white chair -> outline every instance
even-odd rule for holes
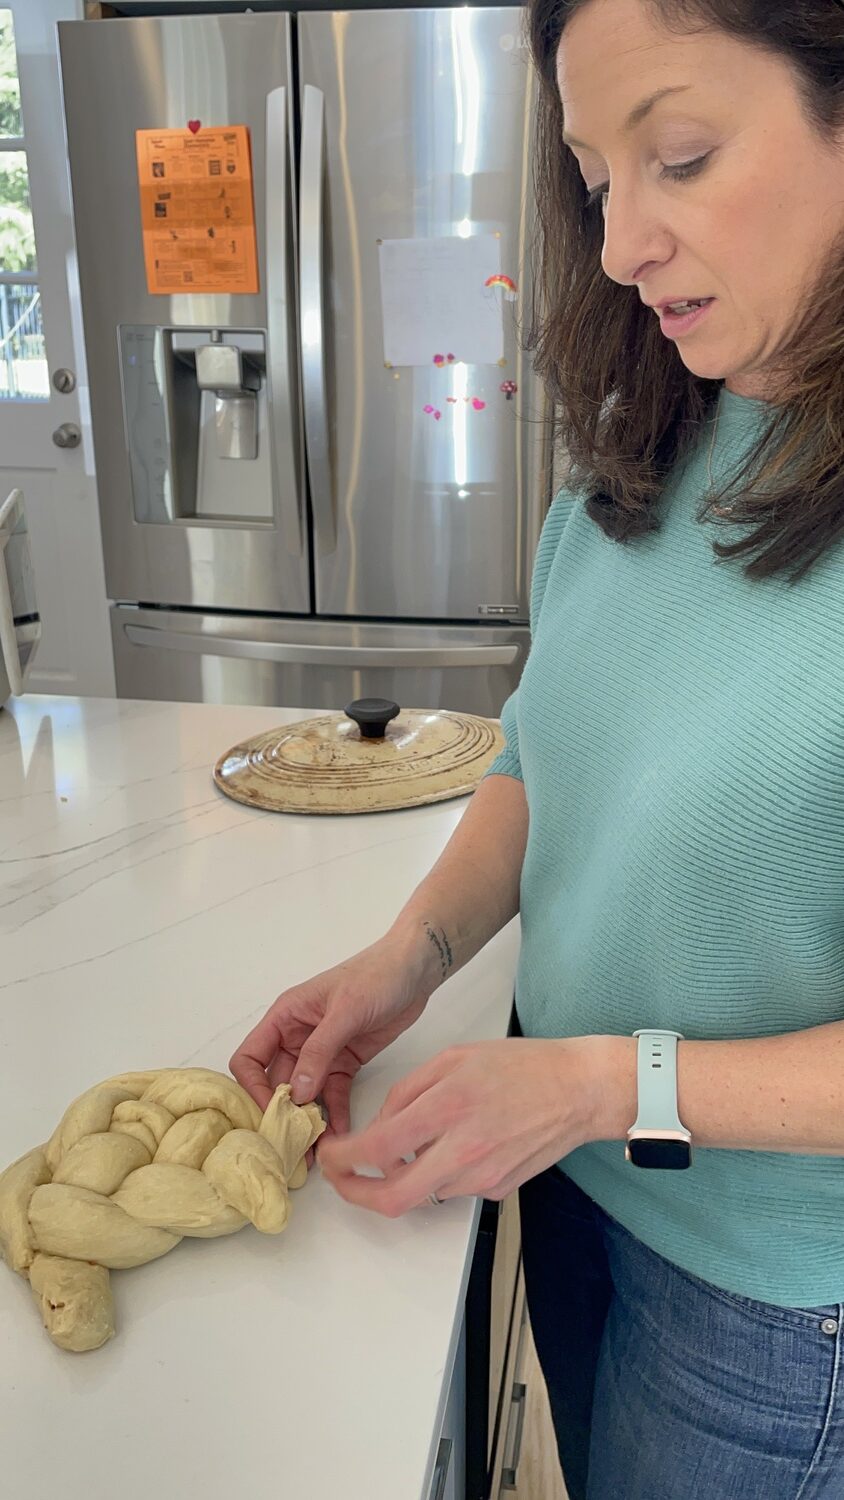
[[[26,517],[22,491],[14,489],[0,507],[0,705],[11,695],[23,694],[25,677],[41,636],[41,623],[38,615]]]

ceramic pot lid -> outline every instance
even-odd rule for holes
[[[505,743],[497,722],[453,711],[406,709],[384,699],[359,699],[344,711],[288,724],[232,747],[217,763],[214,773],[216,783],[229,797],[252,806],[276,811],[321,814],[344,814],[402,809],[466,795],[472,791]]]

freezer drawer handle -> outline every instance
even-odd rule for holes
[[[307,83],[303,92],[300,181],[300,322],[306,441],[316,542],[320,554],[334,553],[337,543],[329,438],[325,355],[325,300],[323,274],[324,230],[323,208],[325,164],[325,103],[322,91]]]
[[[430,1493],[430,1500],[443,1500],[453,1447],[453,1440],[449,1438],[444,1438],[440,1440],[435,1470]]]
[[[123,628],[127,639],[138,646],[181,651],[185,653],[270,661],[295,665],[366,667],[448,667],[510,665],[519,658],[519,645],[431,647],[367,647],[332,645],[305,645],[246,640],[222,636],[194,635],[157,627],[125,624]]]

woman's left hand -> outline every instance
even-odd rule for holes
[[[452,1046],[392,1086],[378,1115],[363,1131],[317,1142],[317,1162],[325,1176],[345,1200],[395,1219],[436,1193],[442,1200],[467,1195],[499,1200],[586,1141],[622,1137],[635,1114],[635,1042],[626,1037],[594,1036],[557,1040],[517,1038]],[[379,1168],[384,1177],[360,1176],[354,1169]]]

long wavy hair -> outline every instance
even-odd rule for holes
[[[558,45],[567,22],[589,0],[529,0],[526,21],[530,48],[540,81],[534,174],[538,219],[526,345],[556,407],[555,435],[568,463],[567,483],[585,496],[587,514],[616,542],[629,542],[660,527],[659,499],[670,472],[699,441],[702,425],[713,414],[721,384],[689,372],[635,288],[614,283],[601,268],[603,221],[599,201],[591,205],[575,158],[562,141],[564,119],[555,73]],[[777,352],[771,414],[743,463],[701,507],[697,519],[755,528],[734,542],[713,542],[718,559],[755,553],[743,572],[756,579],[791,569],[790,584],[796,583],[844,532],[844,235],[840,236],[813,284],[806,288],[786,342]],[[714,28],[789,61],[807,120],[821,142],[834,146],[844,125],[844,10],[836,0],[646,0],[667,34],[686,35]]]

